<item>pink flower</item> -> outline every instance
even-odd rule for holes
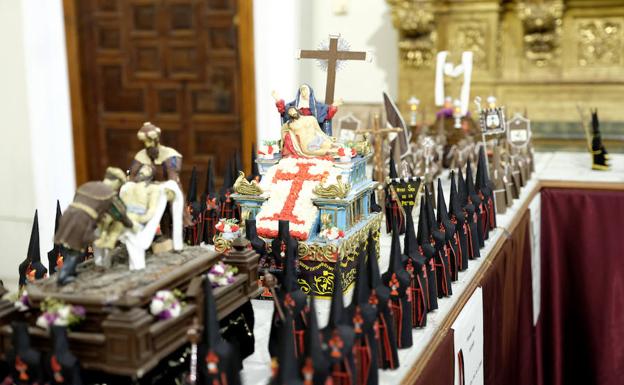
[[[341,147],[341,148],[338,149],[338,155],[342,157],[346,156],[345,155],[345,149]]]

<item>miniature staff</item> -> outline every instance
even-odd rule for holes
[[[269,289],[272,295],[272,298],[276,306],[277,311],[281,321],[285,319],[284,313],[282,309],[276,294],[275,287],[277,284],[277,280],[275,276],[269,272],[265,272],[264,275],[263,286]]]
[[[187,332],[187,337],[191,345],[190,369],[189,378],[189,385],[195,385],[197,381],[197,366],[198,348],[198,344],[200,336],[199,329],[200,327],[197,318],[195,317],[191,326]]]
[[[385,161],[383,155],[382,157],[383,141],[388,134],[401,132],[400,128],[393,127],[381,129],[380,124],[380,119],[379,114],[375,114],[373,120],[372,128],[363,130],[357,130],[355,134],[368,134],[373,137],[374,143],[374,155],[373,162],[375,169],[375,180],[382,183],[385,179],[384,174],[384,165]]]
[[[327,72],[326,89],[325,104],[330,105],[334,102],[334,96],[336,73],[336,68],[339,60],[341,61],[356,60],[367,60],[367,52],[345,51],[338,50],[338,42],[340,35],[329,35],[329,48],[326,50],[300,50],[298,57],[300,59],[310,59],[327,60]]]

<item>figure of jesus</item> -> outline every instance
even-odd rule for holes
[[[272,95],[275,100],[277,109],[281,116],[282,124],[287,123],[290,118],[288,112],[289,108],[293,107],[296,108],[300,115],[307,116],[313,116],[317,121],[323,132],[331,137],[332,131],[331,121],[343,101],[340,99],[331,105],[325,104],[317,101],[315,97],[313,89],[308,84],[304,84],[299,87],[295,100],[285,104],[284,99],[279,98],[277,92],[273,90]]]
[[[319,157],[336,155],[339,147],[335,142],[335,138],[327,135],[321,130],[317,121],[313,116],[301,116],[296,107],[290,107],[287,112],[289,119],[282,127],[282,139],[283,147],[282,151],[285,156],[304,157]]]

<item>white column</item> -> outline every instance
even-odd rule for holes
[[[295,57],[296,50],[299,49],[300,17],[300,2],[292,0],[254,0],[254,38],[255,60],[257,139],[259,143],[263,140],[280,139],[280,118],[271,95],[272,90],[276,90],[280,97],[287,101],[291,101],[298,86],[298,63]]]
[[[34,210],[39,209],[40,248],[43,262],[47,266],[46,252],[52,247],[56,199],[61,199],[62,209],[69,203],[75,190],[75,180],[69,92],[62,0],[0,0],[0,44],[8,53],[0,63],[0,115],[2,116],[0,150],[3,160],[3,187],[0,191],[0,231],[3,241],[3,256],[0,260],[0,277],[14,289],[13,283],[17,281],[17,266],[26,254]]]

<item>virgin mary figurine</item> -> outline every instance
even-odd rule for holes
[[[308,84],[303,84],[298,89],[295,100],[285,104],[284,99],[279,99],[275,90],[272,95],[276,102],[276,106],[281,116],[282,124],[284,124],[290,120],[288,111],[292,107],[296,108],[300,115],[307,116],[314,116],[323,132],[329,136],[332,136],[332,128],[331,121],[337,111],[340,101],[336,102],[332,105],[328,105],[317,101],[315,97],[313,89]]]

